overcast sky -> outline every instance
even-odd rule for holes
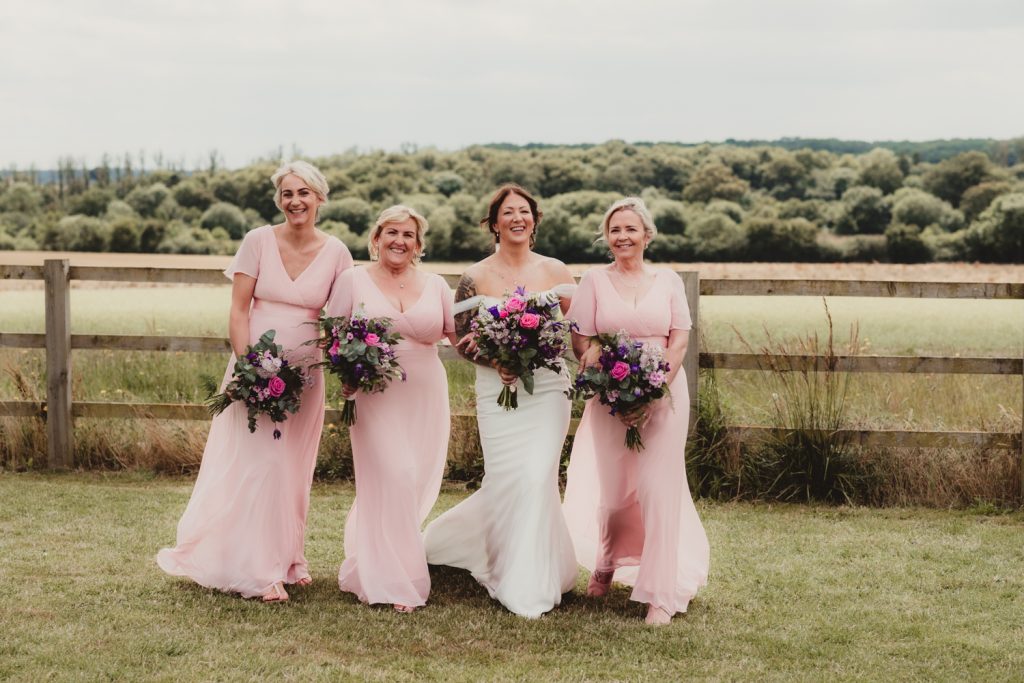
[[[489,142],[712,141],[790,136],[876,140],[1019,136],[1024,134],[1024,5],[1021,0],[520,0],[513,2],[453,0],[1,0],[0,19],[0,166],[51,168],[62,155],[97,164],[101,154],[157,153],[193,168],[214,149],[232,166],[241,166],[280,147],[316,157],[358,147],[396,149],[405,142],[448,149]]]

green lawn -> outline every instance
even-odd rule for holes
[[[1024,543],[1024,513],[990,515],[983,512],[699,503],[712,546],[712,577],[687,614],[661,630],[642,625],[643,608],[618,587],[605,602],[583,598],[584,576],[562,606],[536,622],[505,613],[465,572],[436,568],[430,605],[412,616],[364,606],[336,589],[344,513],[354,492],[347,484],[316,485],[306,546],[315,582],[309,589],[295,589],[287,605],[268,605],[219,594],[162,574],[152,560],[157,548],[169,544],[191,488],[191,480],[96,474],[50,475],[0,473],[0,680],[413,680],[641,680],[1019,680],[1024,666]],[[449,488],[434,511],[447,509],[466,494]]]

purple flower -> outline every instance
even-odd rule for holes
[[[273,432],[273,437],[276,441],[280,439],[282,434],[280,430],[276,428],[275,428]]]

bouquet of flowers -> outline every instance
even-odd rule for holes
[[[393,379],[398,378],[405,382],[406,374],[397,361],[394,347],[402,336],[392,331],[392,320],[386,317],[370,318],[357,313],[349,317],[322,317],[317,321],[322,333],[317,344],[326,351],[327,359],[318,365],[337,377],[345,385],[367,393],[382,392]],[[350,426],[356,422],[356,405],[354,398],[344,401],[341,418],[343,423]]]
[[[596,395],[602,404],[610,407],[610,414],[615,415],[627,414],[668,394],[669,390],[666,381],[670,366],[664,359],[664,351],[659,345],[634,341],[624,330],[612,335],[604,334],[596,336],[602,348],[597,367],[585,367],[577,377],[574,387],[575,397],[585,399]],[[638,426],[627,426],[625,444],[630,450],[641,451],[644,447]]]
[[[489,307],[481,306],[470,325],[478,350],[478,356],[508,369],[518,375],[528,393],[533,394],[535,369],[543,367],[559,373],[564,369],[562,358],[569,348],[569,332],[574,325],[562,317],[557,298],[543,294],[527,295],[524,288],[520,287],[499,304]],[[518,405],[515,386],[505,385],[496,402],[506,410],[516,409]]]
[[[248,427],[250,432],[255,432],[258,415],[267,414],[275,425],[273,437],[278,440],[282,434],[275,424],[286,421],[288,413],[296,413],[300,406],[301,393],[307,382],[307,374],[301,369],[289,364],[280,346],[274,343],[275,330],[269,330],[262,334],[257,343],[247,347],[244,354],[236,360],[232,379],[221,393],[215,393],[216,385],[209,382],[210,395],[205,402],[212,415],[219,415],[235,401],[242,401],[248,410]]]

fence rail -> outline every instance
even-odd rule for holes
[[[70,334],[70,280],[183,284],[228,284],[219,268],[113,268],[70,265],[66,260],[47,260],[43,266],[0,266],[0,280],[45,280],[46,334],[0,332],[0,347],[47,349],[47,402],[0,401],[0,417],[38,417],[47,420],[48,463],[51,468],[67,468],[73,463],[72,420],[83,418],[119,419],[136,418],[203,420],[210,418],[205,406],[190,404],[131,403],[71,401],[71,350],[167,351],[209,353],[231,352],[229,340],[222,337]],[[954,283],[828,280],[700,280],[696,272],[681,272],[694,324],[693,339],[699,339],[699,296],[844,296],[904,298],[1024,299],[1024,283]],[[1020,375],[1024,384],[1024,358],[957,357],[768,355],[749,353],[700,352],[692,343],[683,364],[691,387],[697,387],[697,368],[762,371],[769,365],[773,371],[801,371],[827,369],[846,372]],[[855,444],[880,447],[964,447],[1013,450],[1021,453],[1021,479],[1024,492],[1024,436],[1017,432],[878,430],[841,430],[840,434]],[[730,426],[727,433],[739,442],[751,442],[786,434],[786,429],[759,426]],[[442,359],[451,360],[459,358],[445,341],[440,350]],[[329,422],[340,421],[340,411],[327,409],[325,419]],[[448,273],[443,275],[450,286],[455,286],[460,275]],[[697,392],[692,390],[691,421],[695,415]],[[473,415],[453,415],[454,420],[474,420]],[[570,429],[574,432],[578,421],[574,420]]]

